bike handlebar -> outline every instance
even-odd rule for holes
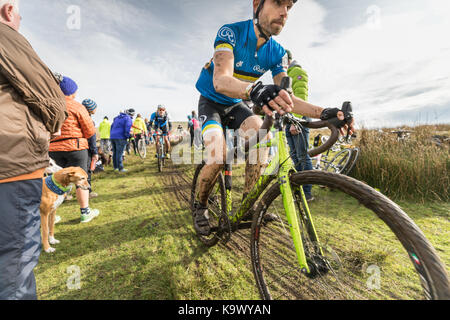
[[[329,128],[331,132],[330,138],[328,139],[326,143],[314,149],[308,151],[309,157],[314,157],[326,151],[332,147],[337,141],[339,137],[339,130],[332,124],[327,121],[319,121],[309,122],[300,120],[296,118],[291,114],[287,114],[282,116],[282,120],[286,123],[299,127],[303,126],[312,129]],[[270,130],[272,127],[274,122],[274,118],[266,116],[260,130]],[[246,144],[246,150],[247,148],[247,142]]]
[[[313,129],[318,129],[327,127],[331,130],[331,135],[329,139],[322,145],[318,147],[308,151],[308,153],[310,157],[314,157],[318,155],[323,153],[332,147],[337,141],[339,137],[340,132],[339,131],[336,127],[327,121],[317,121],[315,122],[308,122],[304,124],[304,126]]]
[[[277,114],[276,116],[281,118],[282,123],[291,124],[297,126],[298,130],[302,128],[302,126],[307,127],[313,129],[318,129],[327,127],[331,130],[331,135],[327,142],[321,146],[317,148],[308,151],[309,157],[314,157],[326,151],[332,147],[337,141],[339,137],[339,130],[333,124],[328,121],[321,121],[309,122],[300,120],[293,116],[293,115],[289,113],[282,116]],[[284,77],[281,82],[280,87],[287,91],[290,94],[292,94],[292,79],[289,77]],[[270,130],[274,123],[273,117],[266,116],[262,125],[261,130]],[[309,144],[309,141],[305,142]]]

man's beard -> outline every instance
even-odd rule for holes
[[[266,35],[271,36],[276,36],[280,34],[284,27],[285,23],[286,22],[282,19],[275,19],[269,22],[263,21],[262,20],[260,24],[263,30]]]

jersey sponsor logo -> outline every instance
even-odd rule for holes
[[[223,27],[219,30],[218,35],[221,39],[222,39],[226,40],[231,44],[234,46],[236,45],[236,39],[235,34],[231,28],[227,27]]]
[[[237,69],[238,68],[242,67],[244,62],[243,61],[239,61],[236,65]]]
[[[255,65],[257,66],[254,66],[253,70],[256,72],[262,73],[262,74],[267,72],[263,67],[262,69],[259,65]]]

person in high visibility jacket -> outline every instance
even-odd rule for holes
[[[100,146],[104,155],[109,155],[111,151],[111,144],[110,137],[111,125],[112,125],[107,116],[105,116],[104,120],[100,123],[99,127],[100,139]]]
[[[137,155],[138,145],[139,141],[144,138],[144,140],[147,133],[147,126],[144,120],[140,114],[138,114],[133,124],[132,129],[135,138],[132,142],[135,155]]]

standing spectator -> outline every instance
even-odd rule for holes
[[[149,121],[146,117],[144,120],[144,121],[147,132],[146,136],[145,137],[146,145],[149,145],[150,143],[150,138],[149,140],[150,132],[148,130]]]
[[[21,20],[17,0],[0,0],[0,218],[0,300],[37,300],[35,275],[33,271],[38,262],[41,250],[40,213],[40,206],[42,191],[42,180],[45,168],[49,165],[48,151],[50,135],[55,136],[60,129],[67,115],[66,111],[65,100],[52,73],[40,59],[26,39],[18,32]]]
[[[199,120],[194,116],[191,121],[192,121],[193,130],[194,134],[194,144],[195,148],[200,149],[201,149],[202,145],[202,139],[201,126]]]
[[[139,141],[142,139],[146,139],[145,138],[147,134],[147,127],[145,122],[142,118],[140,114],[138,114],[134,122],[132,127],[133,127],[134,140],[132,141],[135,154],[136,156],[137,154]]]
[[[111,149],[110,135],[111,127],[111,123],[108,118],[109,117],[105,116],[103,121],[101,122],[99,126],[100,139],[100,147],[104,155],[108,157],[110,155]]]
[[[191,149],[194,145],[194,139],[195,135],[194,126],[191,115],[189,115],[188,118],[188,127],[190,135],[191,141]]]
[[[120,115],[115,118],[111,127],[111,134],[110,136],[112,144],[113,154],[113,159],[114,171],[122,172],[126,172],[129,170],[124,169],[123,160],[123,155],[126,145],[127,147],[128,140],[131,136],[130,131],[133,123],[132,119],[135,113],[134,109],[130,109],[123,112],[121,112]]]
[[[50,148],[50,156],[61,168],[74,167],[80,167],[88,174],[89,143],[88,139],[94,136],[96,130],[92,120],[88,112],[84,106],[74,100],[78,89],[77,84],[71,79],[67,77],[63,77],[60,87],[66,98],[67,109],[69,116],[64,123],[61,130],[61,136],[51,141]],[[89,208],[89,190],[84,190],[78,187],[76,190],[77,199],[80,206],[81,216],[81,223],[87,223],[99,215],[99,210]]]
[[[296,126],[286,126],[286,136],[291,152],[291,156],[294,162],[297,171],[299,172],[313,169],[312,160],[308,154],[310,132],[309,128],[303,127],[301,132],[297,131]],[[293,80],[292,86],[294,89],[294,95],[299,98],[305,101],[308,101],[308,76],[306,72],[297,62],[292,60],[292,54],[288,49],[287,51],[289,63],[288,74]],[[303,187],[306,198],[309,202],[314,200],[312,193],[312,185],[304,185]],[[292,114],[298,118],[302,118],[305,120],[310,121],[310,119],[297,114]]]
[[[92,175],[95,170],[95,164],[98,162],[99,158],[97,144],[97,137],[96,132],[92,137],[88,139],[89,148],[88,151],[88,181],[91,187],[89,189],[89,198],[94,198],[98,197],[98,194],[92,191]],[[81,103],[87,110],[91,117],[95,114],[97,110],[97,106],[96,102],[90,99],[86,99]],[[95,123],[93,119],[92,121],[95,128]]]
[[[146,118],[145,121],[148,134],[148,139],[149,143],[147,144],[154,144],[155,142],[153,138],[152,131],[152,129],[150,121]]]

